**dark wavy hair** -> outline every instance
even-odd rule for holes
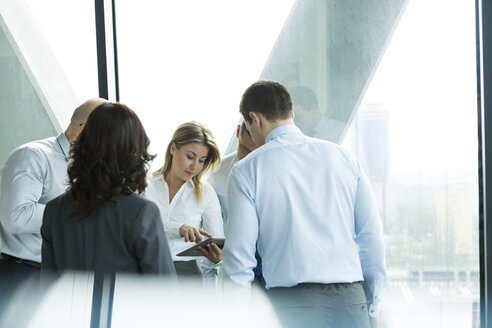
[[[146,176],[149,166],[149,162],[153,160],[156,155],[150,155],[147,150],[150,143],[143,126],[135,112],[125,105],[117,103],[108,102],[100,105],[93,110],[88,119],[85,127],[71,148],[71,162],[68,169],[69,185],[67,192],[68,197],[74,202],[74,207],[76,211],[86,216],[97,211],[117,194],[129,194],[136,191],[143,193],[147,185]]]

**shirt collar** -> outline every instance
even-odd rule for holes
[[[278,127],[269,132],[267,136],[266,135],[265,143],[266,143],[275,138],[281,135],[294,133],[295,134],[302,134],[302,133],[298,127],[297,127],[293,124],[287,124]]]
[[[59,134],[56,139],[62,151],[67,159],[69,158],[70,152],[70,144],[64,132],[63,132]]]
[[[151,178],[154,180],[158,180],[159,181],[167,186],[167,184],[164,178],[164,176],[163,174],[155,175],[153,173]],[[186,185],[188,189],[189,188],[194,188],[194,183],[192,179],[188,180],[182,185]]]

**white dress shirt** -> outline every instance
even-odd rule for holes
[[[172,256],[174,261],[186,261],[195,260],[197,257],[179,257],[175,255],[195,244],[194,242],[185,242],[183,237],[179,235],[179,228],[184,224],[195,227],[198,227],[210,233],[215,237],[224,237],[223,225],[219,201],[215,192],[211,186],[207,183],[203,183],[202,201],[198,204],[194,195],[194,184],[191,179],[184,183],[173,198],[169,204],[169,188],[162,175],[152,175],[147,178],[148,185],[145,191],[145,196],[157,204],[162,218]],[[218,264],[213,263],[205,258],[201,263],[201,267],[204,277],[212,277],[217,275]]]
[[[18,147],[12,152],[1,170],[0,199],[0,234],[2,241],[1,252],[21,258],[37,262],[41,261],[41,240],[40,230],[45,206],[47,202],[65,192],[68,186],[68,177],[67,173],[70,145],[64,133],[57,135],[59,136],[31,142]]]
[[[229,154],[222,159],[221,162],[220,168],[209,177],[208,181],[214,189],[217,194],[222,210],[222,216],[225,222],[227,218],[228,213],[227,200],[227,184],[229,175],[233,166],[238,160],[238,156],[237,151]]]
[[[256,266],[255,253],[256,247],[263,263],[263,274],[267,287],[290,287],[302,283],[350,283],[364,280],[366,295],[371,306],[370,315],[377,316],[379,299],[385,283],[385,258],[382,227],[370,183],[353,156],[336,144],[305,136],[295,125],[284,125],[273,130],[267,135],[265,144],[234,165],[229,177],[228,194],[229,213],[226,231],[226,242],[223,253],[225,275],[238,284],[249,286],[254,277],[253,270]]]

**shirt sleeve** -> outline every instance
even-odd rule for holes
[[[228,192],[228,197],[229,213],[226,226],[226,240],[223,253],[223,261],[225,277],[240,285],[249,287],[254,278],[254,274],[253,270],[257,264],[255,256],[257,237],[258,239],[258,222],[252,185],[238,169],[234,167],[229,177]]]
[[[359,247],[359,254],[364,280],[363,284],[367,299],[370,306],[369,315],[375,318],[379,313],[379,305],[386,278],[384,240],[383,238],[382,225],[378,212],[373,192],[369,181],[365,174],[361,172],[356,196],[355,209],[355,230],[356,236],[355,240]]]
[[[152,177],[148,177],[147,180],[148,185],[145,191],[145,197],[153,202],[157,205],[160,210],[164,211],[162,203],[163,202],[162,197],[166,197],[166,193],[161,184],[161,180],[156,180]],[[170,222],[163,217],[164,213],[165,212],[161,212],[161,216],[164,228],[166,232],[166,236],[170,239],[176,238],[180,238],[179,229],[183,223]],[[162,183],[166,183],[163,180]]]
[[[223,223],[220,204],[217,196],[215,192],[211,186],[205,184],[203,199],[206,203],[202,215],[202,229],[210,233],[214,237],[224,237]],[[218,273],[218,268],[222,262],[215,264],[206,258],[201,261],[201,266],[204,278],[215,278]]]
[[[164,224],[165,228],[166,234],[170,239],[175,238],[182,238],[180,235],[179,231],[180,227],[184,224],[181,222],[167,222]]]
[[[0,196],[0,216],[2,224],[6,230],[13,234],[35,233],[39,234],[43,216],[45,205],[39,203],[42,193],[45,180],[46,163],[46,159],[41,156],[34,150],[30,148],[22,148],[13,152],[7,161],[2,172]]]
[[[160,215],[159,210],[154,203],[148,202],[141,209],[133,227],[133,243],[135,247],[136,257],[138,258],[142,272],[147,273],[176,275],[173,261]]]

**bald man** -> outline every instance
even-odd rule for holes
[[[2,241],[0,259],[0,288],[2,292],[0,298],[0,313],[2,302],[9,298],[7,289],[12,290],[26,278],[39,276],[39,272],[41,257],[41,240],[40,230],[45,204],[52,199],[65,192],[68,178],[67,172],[70,147],[71,142],[75,141],[84,127],[88,117],[94,108],[107,101],[103,99],[98,98],[88,100],[75,109],[68,128],[57,136],[31,142],[17,147],[10,155],[0,172],[1,177],[0,188],[0,237]]]

